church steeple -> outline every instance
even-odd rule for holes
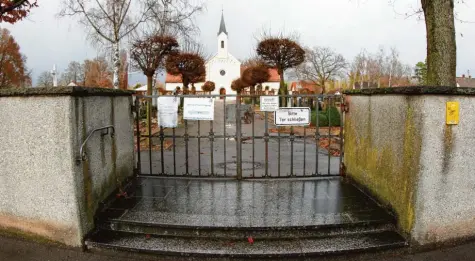
[[[223,10],[220,24],[220,26],[218,34],[219,35],[224,32],[227,36],[228,33],[226,29],[226,27],[224,17],[224,12]]]

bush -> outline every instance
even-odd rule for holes
[[[329,107],[331,108],[327,111],[319,111],[318,116],[318,126],[321,127],[328,127],[329,125],[328,115],[330,115],[331,125],[333,127],[339,127],[341,122],[341,117],[339,112],[337,108],[335,107]],[[314,110],[312,110],[311,119],[313,127],[314,126],[316,126],[317,121],[316,123],[317,112]]]
[[[341,117],[340,113],[336,107],[332,106],[332,108],[331,106],[327,112],[326,113],[328,118],[328,114],[330,120],[331,126],[337,126],[339,127],[341,123]]]

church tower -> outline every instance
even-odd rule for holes
[[[219,31],[218,34],[218,55],[216,55],[220,58],[227,58],[228,56],[228,31],[227,33],[224,17],[224,11],[222,14]]]

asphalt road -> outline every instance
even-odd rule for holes
[[[73,249],[52,245],[41,244],[16,238],[0,236],[0,260],[3,261],[132,261],[175,260],[228,260],[226,259],[201,259],[161,257],[155,257],[127,254],[115,252],[107,252],[95,253],[83,252],[77,249]],[[398,252],[391,252],[371,254],[344,256],[313,259],[300,259],[303,260],[364,261],[362,260],[375,261],[379,261],[383,260],[390,261],[455,261],[462,260],[466,261],[475,260],[475,242],[471,242],[466,244],[454,247],[441,249],[428,252],[412,254],[406,254]]]

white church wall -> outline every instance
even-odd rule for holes
[[[278,89],[279,91],[280,86],[280,82],[265,82],[267,83],[263,83],[263,88],[265,91],[265,87],[268,86],[269,86],[269,90],[275,90],[277,94]]]

